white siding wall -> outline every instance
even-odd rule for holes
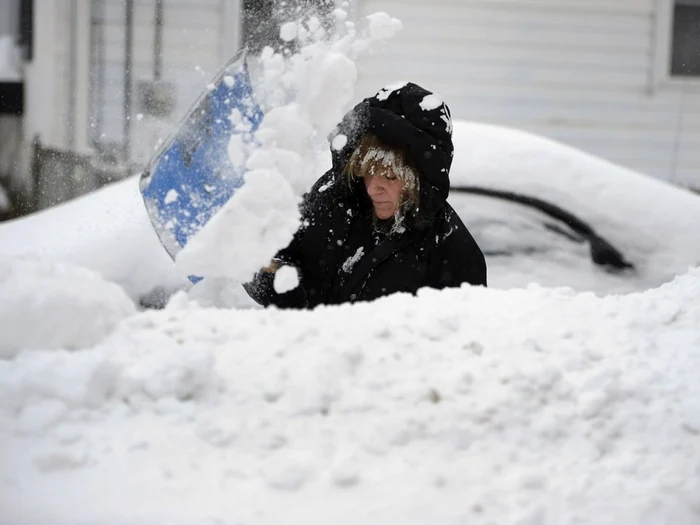
[[[37,135],[45,145],[64,147],[68,141],[66,135],[68,104],[68,77],[69,7],[68,2],[57,0],[44,0],[35,8],[34,31],[34,59],[25,66],[25,102],[24,127],[25,141],[30,142]]]
[[[162,63],[162,79],[175,83],[177,95],[177,110],[168,122],[141,121],[134,118],[143,109],[139,107],[136,87],[141,80],[153,80],[155,23],[155,0],[139,0],[134,2],[132,53],[132,141],[138,161],[148,157],[156,140],[165,134],[168,126],[180,119],[219,68],[234,52],[231,35],[238,32],[238,27],[230,23],[237,18],[231,15],[231,0],[167,0],[163,2]],[[101,34],[101,46],[93,60],[94,80],[100,84],[94,110],[100,122],[97,127],[107,140],[123,141],[124,101],[125,10],[123,0],[100,0],[93,14],[94,35]]]
[[[700,80],[697,87],[684,90],[676,85],[653,89],[656,0],[422,0],[358,0],[358,16],[381,10],[401,19],[405,29],[387,47],[386,51],[361,65],[358,91],[362,96],[373,92],[387,82],[409,79],[443,95],[455,118],[482,121],[524,129],[557,139],[624,165],[670,181],[700,187]]]

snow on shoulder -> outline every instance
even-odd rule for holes
[[[427,524],[537,524],[700,523],[700,388],[696,377],[700,364],[700,268],[662,287],[640,294],[604,297],[538,287],[508,291],[469,287],[390,296],[375,302],[304,311],[199,309],[182,295],[165,310],[140,313],[122,322],[112,336],[90,350],[75,352],[30,352],[0,363],[1,508],[6,523],[182,523]]]

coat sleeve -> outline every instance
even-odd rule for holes
[[[308,225],[315,223],[319,211],[324,203],[324,197],[330,197],[331,191],[326,196],[324,188],[333,186],[334,176],[330,170],[316,182],[311,190],[304,195],[300,208],[301,214],[301,224],[289,245],[281,250],[275,255],[274,260],[279,266],[291,266],[296,269],[299,279],[299,285],[293,290],[281,294],[277,293],[274,287],[274,272],[259,271],[251,281],[243,285],[247,293],[258,303],[264,306],[273,305],[282,308],[308,308],[308,303],[304,283],[305,240]]]
[[[430,286],[435,288],[458,287],[465,283],[480,286],[487,286],[487,269],[484,256],[476,241],[456,213],[448,205],[446,227],[437,232],[434,239],[429,239],[429,242],[434,242],[436,247],[431,274],[431,281]]]

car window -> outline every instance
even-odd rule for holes
[[[493,198],[474,195],[455,194],[450,197],[449,201],[468,228],[487,256],[511,256],[522,254],[550,253],[558,251],[579,252],[584,259],[590,257],[584,238],[567,226],[564,222],[558,221],[539,211],[519,204]]]

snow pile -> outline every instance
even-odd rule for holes
[[[14,37],[11,35],[0,35],[0,82],[20,82],[22,77],[20,51],[14,42]]]
[[[187,278],[177,272],[173,263],[161,244],[150,222],[139,191],[138,180],[134,177],[108,186],[85,196],[29,216],[0,225],[0,258],[26,256],[77,265],[96,271],[105,279],[123,287],[135,302],[155,289],[175,290],[187,285]]]
[[[454,133],[455,153],[450,176],[453,185],[474,185],[523,193],[549,201],[580,217],[616,246],[637,268],[636,280],[652,288],[688,271],[689,266],[700,265],[700,198],[688,191],[545,138],[525,132],[493,125],[456,121]],[[547,282],[547,261],[536,277],[539,282]],[[494,201],[489,199],[490,207],[494,207]]]
[[[696,377],[700,364],[700,268],[667,285],[641,294],[606,297],[536,287],[507,291],[467,287],[439,292],[426,289],[416,298],[398,294],[372,303],[318,309],[312,312],[265,310],[201,310],[178,297],[166,311],[140,313],[123,322],[111,337],[87,352],[30,352],[0,363],[0,523],[108,523],[385,524],[535,524],[700,523],[700,388]]]
[[[134,304],[118,285],[104,281],[96,272],[75,266],[23,258],[0,259],[0,358],[12,357],[24,349],[82,348],[96,344],[122,320],[136,311]]]
[[[354,62],[401,29],[401,23],[384,13],[376,13],[367,17],[368,30],[359,31],[352,22],[342,22],[347,16],[338,8],[334,14],[342,30],[328,36],[317,17],[284,24],[280,30],[281,38],[299,47],[296,53],[276,52],[271,48],[265,48],[259,58],[260,82],[257,93],[266,115],[255,135],[255,142],[259,145],[246,161],[246,182],[175,258],[177,267],[185,274],[232,279],[239,282],[247,282],[260,267],[267,265],[276,251],[288,244],[299,225],[299,198],[319,176],[316,143],[327,136],[341,118],[353,98],[353,87],[358,73]],[[229,147],[233,164],[241,163],[241,148],[235,143]]]
[[[185,303],[192,301],[205,308],[262,308],[247,293],[241,284],[224,278],[208,278],[200,281],[193,286],[186,292],[180,292],[170,299],[172,301],[180,301]]]

